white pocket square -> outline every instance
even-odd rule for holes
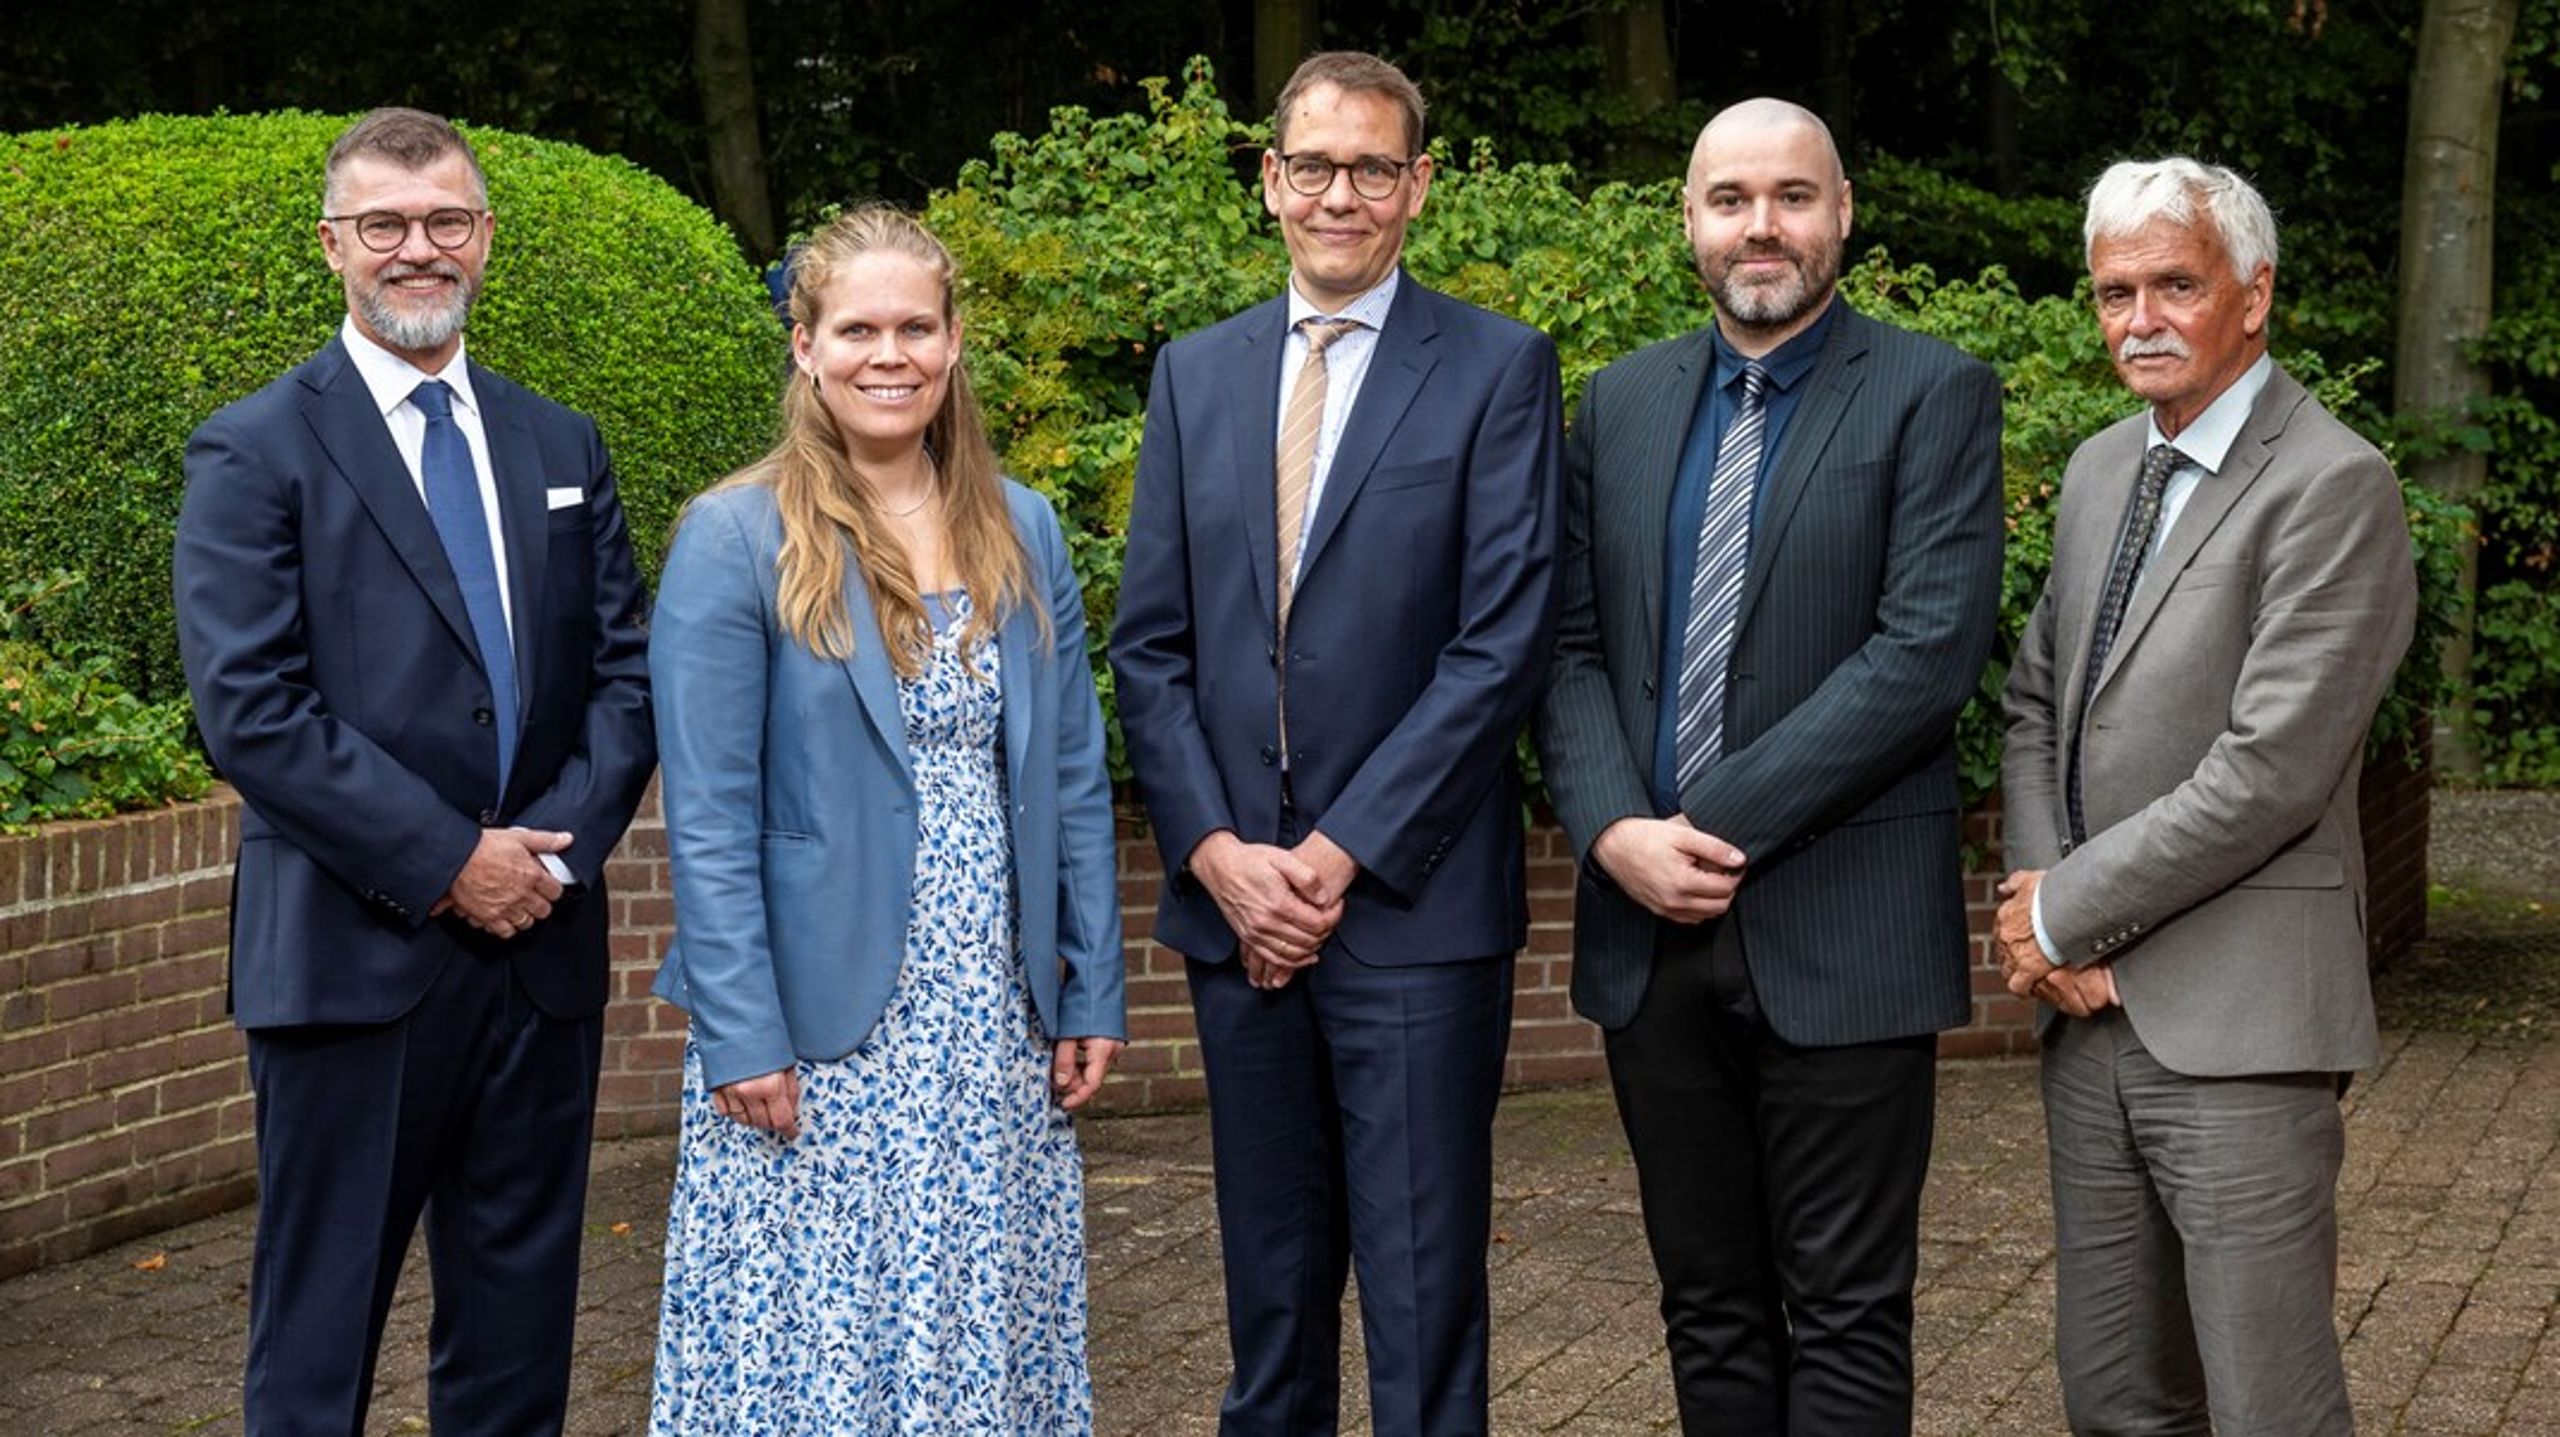
[[[551,487],[546,489],[546,507],[550,510],[557,510],[577,506],[584,502],[584,490],[577,487]]]

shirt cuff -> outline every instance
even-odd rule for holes
[[[2057,967],[2065,966],[2064,961],[2047,932],[2041,910],[2042,891],[2040,882],[2031,894],[2031,917],[2035,936],[2046,960]]]

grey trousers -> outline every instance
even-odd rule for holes
[[[2144,1047],[2123,1009],[2065,1021],[2052,1032],[2041,1062],[2058,1245],[2057,1349],[2067,1417],[2076,1434],[2218,1434],[2222,1437],[2327,1436],[2354,1428],[2333,1318],[2337,1249],[2335,1186],[2345,1144],[2334,1076],[2323,1072],[2198,1079],[2168,1071]]]

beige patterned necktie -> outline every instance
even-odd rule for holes
[[[1307,355],[1289,399],[1277,449],[1276,482],[1277,555],[1276,594],[1279,629],[1284,635],[1293,598],[1307,499],[1312,485],[1318,437],[1322,426],[1327,387],[1326,349],[1344,334],[1361,327],[1360,321],[1310,318],[1297,323],[1307,342]]]

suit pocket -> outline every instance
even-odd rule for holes
[[[1444,487],[1454,482],[1460,470],[1455,455],[1422,462],[1377,467],[1364,487],[1364,492],[1373,494],[1401,490]]]
[[[2243,561],[2190,566],[2173,578],[2172,595],[2218,589],[2251,582],[2255,567]]]

